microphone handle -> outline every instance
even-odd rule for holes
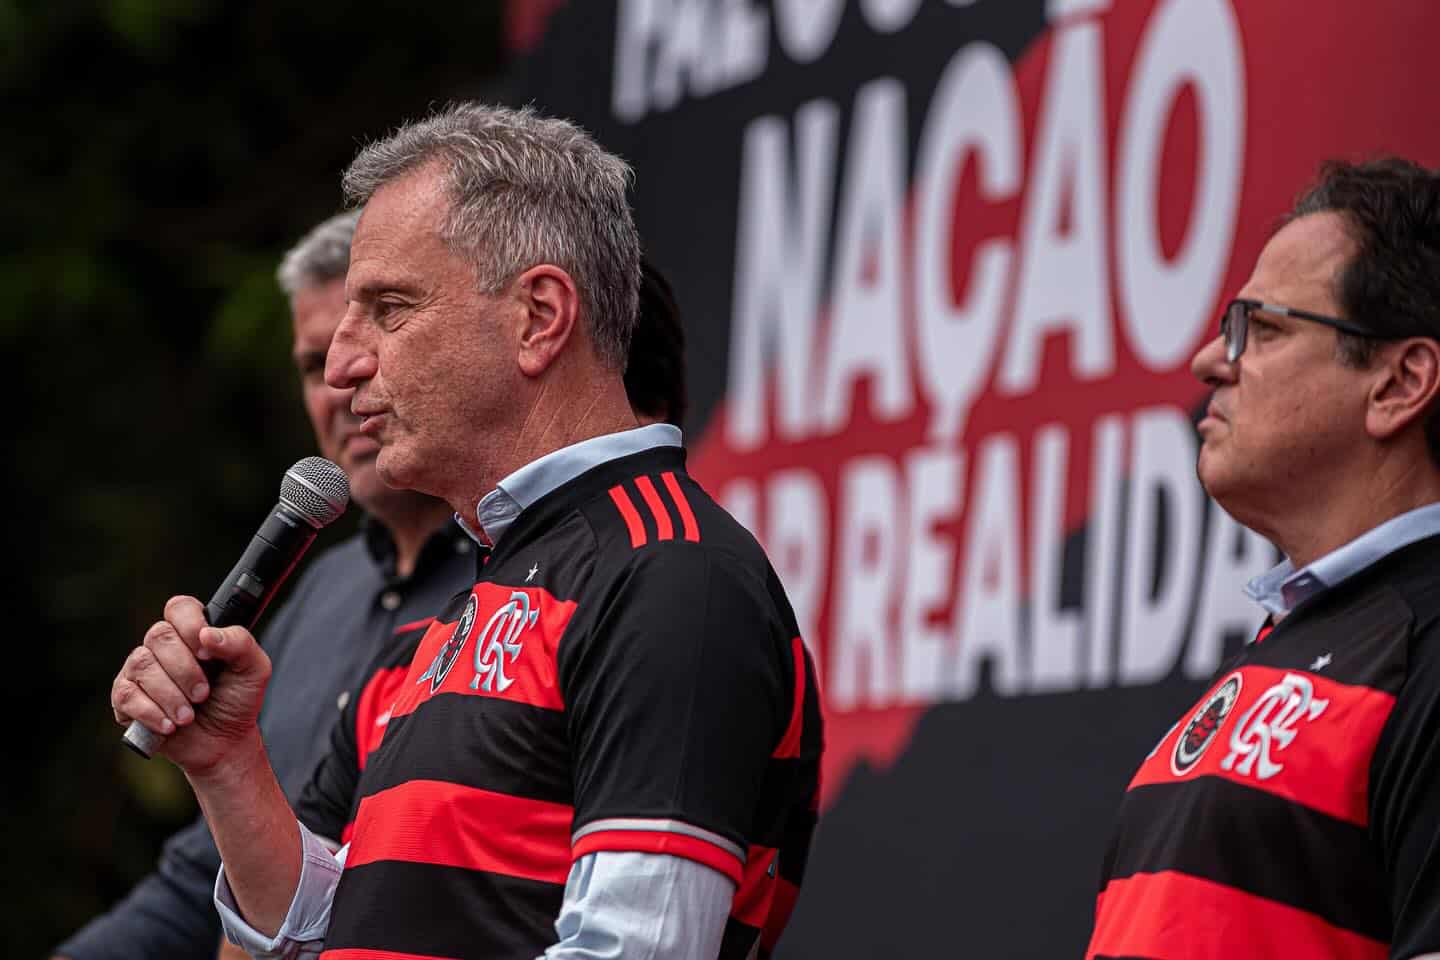
[[[268,604],[315,538],[318,531],[281,501],[272,510],[253,538],[242,556],[204,608],[207,624],[217,627],[236,625],[252,628]],[[138,721],[131,721],[122,737],[122,743],[147,760],[164,741],[165,737],[152,731]],[[224,666],[219,660],[202,661],[202,668],[209,682],[213,682]]]

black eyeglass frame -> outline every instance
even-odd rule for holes
[[[1220,318],[1220,332],[1225,344],[1228,363],[1235,363],[1244,352],[1247,344],[1250,313],[1257,310],[1282,316],[1288,316],[1329,326],[1350,335],[1377,339],[1398,339],[1397,335],[1380,334],[1347,321],[1334,317],[1246,298],[1236,298],[1228,303]]]

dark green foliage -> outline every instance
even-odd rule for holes
[[[0,3],[0,343],[8,375],[5,582],[10,601],[7,796],[1,955],[39,957],[151,868],[161,839],[194,812],[180,775],[164,761],[145,763],[123,751],[107,704],[112,676],[173,592],[209,595],[273,501],[283,468],[313,450],[288,359],[288,313],[272,276],[280,253],[310,225],[340,208],[339,173],[359,143],[440,101],[487,94],[497,70],[501,13],[498,2],[445,5],[260,4],[158,0]]]

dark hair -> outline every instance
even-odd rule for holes
[[[660,419],[679,426],[688,408],[685,360],[685,337],[679,308],[669,283],[648,259],[642,259],[638,318],[631,341],[624,382],[632,408],[639,414]]]
[[[1336,297],[1344,317],[1385,337],[1420,336],[1440,340],[1440,175],[1400,157],[1385,157],[1357,163],[1325,162],[1315,183],[1299,196],[1286,222],[1311,214],[1331,211],[1342,215],[1357,251],[1337,276]],[[1379,340],[1338,333],[1339,360],[1351,366],[1362,367],[1372,362]],[[1431,459],[1440,465],[1440,407],[1439,403],[1427,416],[1424,428]]]

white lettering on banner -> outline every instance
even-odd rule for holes
[[[861,0],[860,8],[868,24],[878,33],[891,34],[903,29],[910,24],[918,10],[921,0]]]
[[[612,90],[612,109],[618,119],[629,122],[637,121],[647,113],[649,102],[648,75],[648,48],[658,27],[657,16],[661,0],[620,0],[617,12],[617,31]]]
[[[1030,393],[1036,388],[1045,339],[1053,333],[1070,331],[1069,362],[1079,379],[1094,380],[1113,374],[1115,364],[1107,251],[1105,127],[1102,87],[1102,38],[1098,25],[1088,22],[1060,29],[1053,46],[1022,221],[1020,274],[1013,329],[1001,371],[1000,384],[1006,393]]]
[[[903,87],[894,79],[882,78],[866,85],[857,95],[847,151],[847,163],[837,229],[835,279],[820,393],[820,421],[825,432],[836,432],[850,420],[856,382],[869,377],[871,410],[879,419],[894,420],[909,414],[913,403],[903,321],[904,245],[901,226],[905,186],[905,100]]]
[[[1046,7],[1046,16],[1048,21],[1055,23],[1062,20],[1086,16],[1092,16],[1107,11],[1111,5],[1111,0],[1048,0]]]
[[[1021,588],[1020,443],[1007,433],[988,436],[978,453],[974,478],[966,483],[967,456],[962,448],[920,447],[909,451],[900,467],[884,454],[852,459],[841,468],[833,544],[825,482],[810,468],[779,469],[761,481],[735,480],[724,486],[720,500],[746,527],[758,532],[789,595],[803,636],[816,637],[828,591],[832,643],[812,650],[833,709],[868,709],[966,699],[977,693],[982,664],[989,661],[996,692],[1036,694],[1144,682],[1169,674],[1180,657],[1185,675],[1201,679],[1218,667],[1224,637],[1252,629],[1259,616],[1239,588],[1276,561],[1275,548],[1210,504],[1208,530],[1200,539],[1206,505],[1195,490],[1184,492],[1189,423],[1175,407],[1157,407],[1097,419],[1091,439],[1088,512],[1083,531],[1070,531],[1065,523],[1072,442],[1070,430],[1056,423],[1039,427],[1029,443],[1028,591]],[[1083,611],[1062,608],[1060,590],[1070,537],[1084,532]],[[963,513],[966,528],[960,541],[949,531]],[[1185,628],[1192,600],[1197,604],[1190,630]]]
[[[769,23],[764,11],[751,0],[723,0],[723,15],[720,21],[720,37],[716,48],[720,55],[718,59],[718,81],[712,81],[711,90],[716,92],[750,82],[758,78],[767,66],[769,42]]]
[[[1217,297],[1234,236],[1238,206],[1244,132],[1244,82],[1239,33],[1233,12],[1224,0],[1166,0],[1150,19],[1134,71],[1120,141],[1121,166],[1118,178],[1118,262],[1123,323],[1136,358],[1152,370],[1167,370],[1184,360],[1201,333],[1213,322],[1211,307]],[[1167,264],[1158,236],[1158,195],[1161,153],[1169,114],[1180,91],[1188,85],[1195,91],[1202,131],[1189,228],[1178,254]]]
[[[996,692],[1005,695],[1021,693],[1025,677],[1020,648],[1020,535],[1015,492],[1019,487],[1018,453],[1015,438],[1005,433],[989,436],[977,453],[975,499],[969,508],[961,580],[956,602],[955,621],[959,626],[950,691],[953,699],[968,699],[978,688],[980,663],[990,661],[990,680]]]
[[[1196,456],[1195,432],[1187,416],[1172,406],[1137,411],[1133,417],[1129,503],[1126,538],[1119,681],[1126,686],[1156,682],[1167,675],[1176,663],[1185,638],[1186,619],[1193,598],[1202,512],[1202,491],[1193,475]],[[1165,536],[1161,539],[1162,519]]]
[[[1116,620],[1117,581],[1116,574],[1119,559],[1126,436],[1124,422],[1117,414],[1098,418],[1093,429],[1091,464],[1092,469],[1089,513],[1086,534],[1085,593],[1086,630],[1089,648],[1087,685],[1092,688],[1108,686],[1111,682]]]
[[[809,470],[797,468],[773,473],[767,486],[765,536],[764,541],[791,603],[801,635],[809,645],[818,671],[821,667],[817,643],[819,614],[826,584],[829,522],[825,491],[819,479]]]
[[[767,542],[759,522],[759,497],[755,482],[749,479],[743,478],[730,481],[719,494],[716,499],[732,517],[761,542]]]
[[[931,625],[932,615],[946,604],[953,579],[954,551],[950,542],[935,535],[936,522],[954,516],[961,503],[964,474],[964,459],[962,451],[921,448],[911,452],[906,461],[907,503],[906,543],[908,554],[903,577],[903,594],[900,606],[901,694],[907,701],[931,702],[943,697],[943,669],[948,628]]]
[[[612,109],[618,119],[634,123],[651,110],[670,110],[685,96],[703,97],[752,81],[762,74],[767,64],[769,36],[767,15],[750,0],[621,0],[617,14],[617,32]]]
[[[833,40],[844,10],[845,0],[774,0],[775,29],[782,48],[791,59],[802,64],[813,62],[823,56]]]
[[[814,406],[811,381],[816,323],[830,223],[838,109],[829,101],[816,100],[801,108],[796,120],[796,158],[794,180],[790,174],[788,132],[782,120],[762,116],[747,127],[743,151],[732,340],[729,368],[729,440],[738,450],[753,449],[768,441],[766,396],[775,358],[774,380],[778,380],[776,421],[781,439],[796,439],[808,433]]]
[[[686,92],[702,95],[708,92],[709,80],[705,66],[708,51],[714,49],[713,38],[707,35],[709,0],[663,0],[659,16],[655,18],[659,27],[651,83],[650,105],[653,109],[666,111],[674,107]]]
[[[971,403],[983,388],[991,366],[1009,283],[1013,245],[1007,238],[992,238],[976,246],[964,304],[954,304],[952,220],[956,193],[965,164],[974,153],[981,197],[991,201],[1016,195],[1022,184],[1022,138],[1019,101],[1008,62],[1000,51],[986,43],[968,45],[952,58],[936,87],[920,144],[916,176],[915,279],[917,313],[917,356],[924,389],[932,405],[929,436],[936,441],[950,441],[963,431]]]
[[[1077,688],[1081,674],[1082,619],[1079,610],[1063,610],[1060,603],[1065,541],[1065,497],[1067,489],[1069,439],[1067,431],[1056,424],[1040,428],[1033,441],[1033,480],[1031,488],[1030,583],[1031,691],[1048,692]]]
[[[1210,677],[1219,666],[1223,652],[1223,642],[1227,635],[1237,633],[1243,636],[1254,631],[1260,618],[1257,606],[1242,592],[1243,585],[1279,562],[1279,553],[1266,539],[1237,523],[1214,502],[1208,504],[1209,519],[1203,558],[1203,568],[1197,591],[1197,608],[1184,663],[1185,675],[1195,679]]]
[[[842,531],[837,541],[838,579],[834,592],[828,697],[837,709],[886,706],[894,701],[894,655],[892,606],[899,577],[901,514],[899,483],[893,463],[887,457],[865,457],[848,463],[841,478]]]
[[[1274,548],[1205,502],[1194,476],[1196,440],[1187,409],[1201,393],[1183,367],[1206,334],[1229,266],[1241,180],[1244,80],[1234,14],[1224,0],[1155,0],[1131,65],[1106,63],[1105,0],[1051,0],[1043,75],[1020,82],[1003,52],[981,41],[956,49],[929,96],[908,185],[909,105],[923,94],[886,75],[860,84],[850,105],[812,99],[790,117],[760,116],[743,130],[727,404],[716,449],[736,457],[721,471],[725,501],[766,545],[818,661],[830,709],[845,712],[968,699],[986,685],[1002,696],[1137,684],[1214,672],[1227,640],[1253,626],[1259,615],[1238,587],[1272,563]],[[1160,165],[1177,102],[1192,93],[1197,106],[1195,179],[1189,217],[1167,257],[1160,234]],[[778,0],[773,6],[778,47],[797,63],[820,58],[833,42],[841,12],[833,0]],[[913,0],[857,0],[855,13],[878,33],[920,23]],[[656,59],[667,49],[658,32],[641,52]],[[1055,347],[1063,369],[1044,367],[1045,353]],[[838,142],[843,109],[851,111],[844,145]],[[646,82],[645,109],[653,109],[655,86]]]

